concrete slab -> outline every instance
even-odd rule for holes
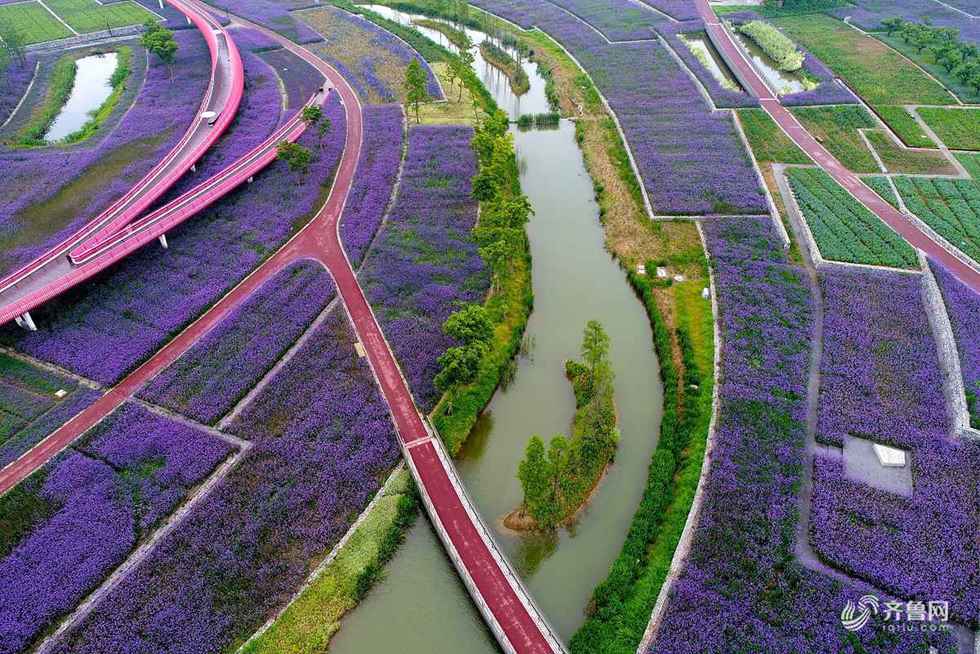
[[[891,493],[907,497],[912,495],[913,487],[910,456],[907,451],[878,443],[860,437],[848,436],[844,443],[843,452],[845,477]]]

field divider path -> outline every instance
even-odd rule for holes
[[[705,23],[706,32],[722,57],[750,93],[759,98],[762,107],[790,139],[852,196],[914,247],[940,263],[971,289],[980,293],[980,266],[933,231],[923,229],[923,223],[902,213],[879,196],[854,173],[850,171],[815,139],[780,101],[756,71],[729,32],[714,13],[707,0],[695,0],[698,11]]]

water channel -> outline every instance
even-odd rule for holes
[[[800,72],[788,72],[779,70],[771,58],[753,41],[742,33],[735,31],[734,34],[758,73],[762,76],[770,87],[779,95],[786,95],[811,90],[818,84],[808,79]]]
[[[739,83],[726,64],[719,55],[705,32],[696,32],[692,33],[682,33],[677,36],[723,88],[736,91],[742,90]]]
[[[527,331],[528,352],[518,359],[515,380],[495,395],[457,461],[460,473],[478,508],[550,621],[566,641],[581,624],[594,586],[603,579],[619,550],[644,488],[650,457],[656,443],[662,407],[662,391],[647,317],[614,259],[605,251],[591,182],[575,139],[574,124],[564,119],[555,130],[514,131],[523,187],[536,209],[528,228],[532,254],[535,303]],[[575,400],[563,373],[566,358],[577,357],[585,322],[599,318],[610,336],[621,437],[616,460],[576,525],[551,537],[519,535],[506,531],[499,519],[522,500],[516,471],[529,436],[536,433],[547,439],[557,433],[568,433]],[[386,576],[344,621],[330,648],[336,654],[391,651],[413,654],[440,652],[479,654],[499,651],[425,517],[420,518],[387,568]],[[498,102],[514,118],[521,112],[547,111],[542,80],[533,64],[524,64],[531,81],[531,93],[514,99],[506,80],[488,85]],[[487,79],[486,64],[478,60],[474,67]],[[411,18],[385,8],[386,17]],[[484,36],[474,32],[470,36],[478,43]]]
[[[111,78],[117,66],[117,53],[111,52],[82,57],[76,60],[76,73],[74,83],[68,99],[46,133],[45,138],[48,142],[58,141],[79,130],[89,119],[91,113],[99,109],[112,92]]]

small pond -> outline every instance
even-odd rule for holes
[[[80,129],[89,119],[91,113],[99,109],[112,92],[111,78],[117,66],[117,52],[86,56],[76,60],[76,74],[73,87],[67,101],[45,135],[45,139],[49,142],[59,141]]]
[[[805,78],[802,72],[787,72],[779,70],[769,56],[764,53],[762,49],[749,38],[739,32],[735,32],[736,37],[757,71],[777,94],[786,95],[811,90],[817,86],[817,84]]]

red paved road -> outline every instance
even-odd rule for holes
[[[143,384],[183,354],[265,281],[296,259],[313,258],[325,264],[330,271],[391,411],[396,429],[420,477],[422,488],[436,509],[432,519],[441,524],[466,571],[514,651],[523,654],[553,654],[560,649],[553,646],[494,557],[452,483],[444,461],[438,456],[423,422],[394,357],[385,340],[340,243],[339,222],[356,169],[362,141],[362,111],[356,94],[338,73],[304,49],[262,29],[317,68],[335,85],[347,110],[347,143],[328,199],[313,221],[206,313],[86,410],[57,430],[27,454],[0,471],[0,493],[12,488],[135,393]]]
[[[910,245],[923,251],[931,258],[939,262],[965,284],[980,294],[980,272],[946,249],[944,245],[923,231],[907,217],[884,200],[853,173],[848,170],[813,137],[808,133],[791,112],[784,107],[757,73],[731,35],[719,22],[707,0],[695,0],[700,15],[704,20],[713,42],[749,92],[759,98],[763,108],[792,140],[855,198],[904,238]]]

